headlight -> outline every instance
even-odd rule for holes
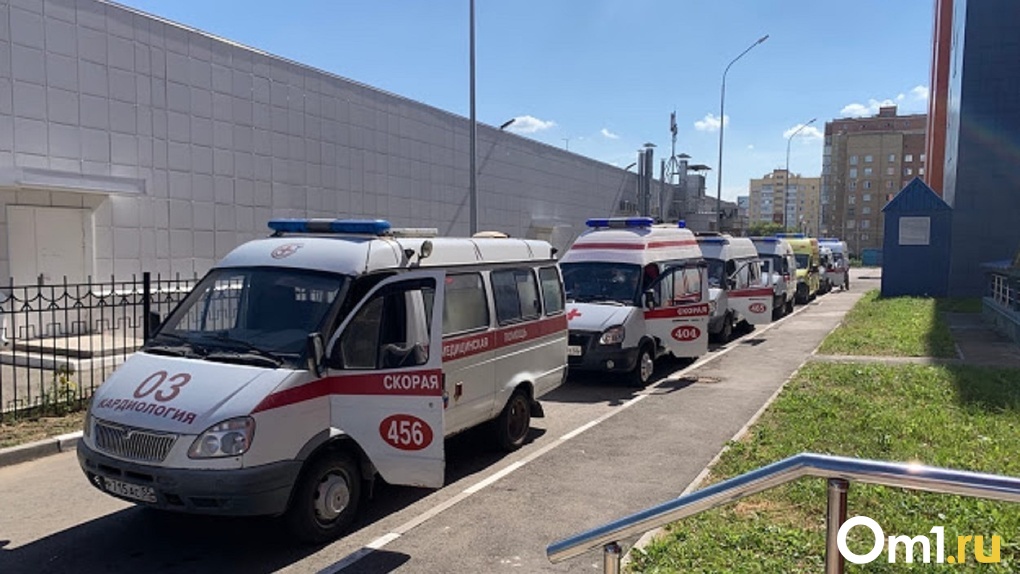
[[[83,435],[86,437],[91,437],[93,418],[91,414],[91,404],[86,410],[84,421]]]
[[[608,345],[619,344],[623,342],[625,337],[625,330],[623,326],[616,326],[608,329],[601,335],[599,343],[603,345]]]
[[[197,437],[191,446],[188,453],[189,458],[212,458],[236,456],[242,455],[249,449],[255,429],[255,421],[250,417],[245,416],[227,420],[212,426]]]

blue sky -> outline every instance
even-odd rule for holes
[[[675,108],[679,130],[676,150],[693,156],[690,161],[716,167],[718,156],[718,120],[721,76],[726,65],[762,35],[771,36],[734,64],[727,77],[723,196],[728,199],[747,192],[748,180],[786,165],[787,133],[814,117],[818,120],[791,143],[790,170],[813,176],[820,175],[823,122],[834,118],[870,114],[882,100],[896,101],[902,114],[926,112],[933,2],[929,0],[858,0],[852,3],[812,0],[528,0],[496,1],[476,0],[476,100],[478,121],[497,126],[511,118],[519,118],[511,128],[519,134],[621,167],[630,164],[645,141],[657,144],[656,158],[668,156],[670,146],[669,115]],[[468,0],[121,0],[124,4],[461,115],[468,116]],[[714,170],[707,181],[713,195],[716,183]]]

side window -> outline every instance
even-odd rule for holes
[[[555,267],[547,267],[539,269],[539,276],[541,284],[543,299],[545,303],[545,315],[551,315],[559,313],[564,310],[564,294],[560,276]]]
[[[429,327],[430,319],[427,312],[434,297],[434,287],[423,282],[410,282],[391,286],[376,293],[370,301],[360,308],[341,336],[334,354],[338,353],[344,369],[383,369],[411,367],[427,363],[429,352]]]
[[[677,273],[675,269],[671,269],[661,276],[659,280],[655,285],[653,292],[656,306],[669,306],[673,305],[674,291],[674,287]]]
[[[489,327],[489,312],[484,285],[481,275],[477,273],[447,275],[445,289],[445,303],[443,311],[443,335]]]
[[[501,325],[518,321],[536,318],[540,315],[541,309],[536,282],[533,273],[529,270],[519,269],[493,271],[491,275],[498,322]]]
[[[679,290],[682,297],[687,301],[692,302],[700,300],[702,290],[701,273],[699,268],[695,267],[688,267],[683,270],[682,279],[682,290]]]

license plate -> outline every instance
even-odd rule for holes
[[[582,356],[582,350],[581,346],[577,345],[571,345],[567,347],[567,356]]]
[[[137,485],[124,482],[108,478],[104,478],[104,486],[107,491],[113,494],[136,500],[153,503],[157,502],[155,491],[153,487]]]

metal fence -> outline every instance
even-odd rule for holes
[[[132,353],[140,347],[148,335],[149,323],[146,319],[151,311],[165,317],[196,283],[198,277],[165,279],[147,272],[127,280],[110,279],[106,282],[69,283],[65,280],[57,284],[16,285],[12,282],[0,289],[0,421],[7,422],[15,418],[64,413],[82,408],[98,386]]]

